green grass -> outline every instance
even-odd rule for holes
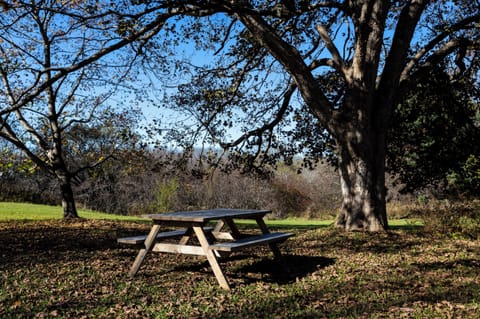
[[[63,214],[61,206],[52,206],[26,203],[0,202],[0,221],[9,221],[13,220],[34,221],[58,219],[62,219]],[[326,227],[333,224],[335,220],[316,220],[301,218],[288,218],[279,220],[275,219],[266,220],[267,225],[278,228],[309,228]],[[86,219],[114,220],[135,221],[148,221],[140,217],[108,214],[89,210],[85,210],[79,209],[79,216]],[[422,222],[417,219],[402,219],[400,220],[389,220],[389,224],[392,228],[407,227],[415,227],[422,226]],[[247,220],[238,220],[238,224],[250,225],[255,223],[255,221]]]
[[[63,217],[62,207],[58,206],[41,205],[37,204],[6,202],[0,202],[0,221],[10,221],[14,220],[33,221],[60,219]],[[141,218],[129,216],[124,216],[102,213],[94,211],[80,209],[78,212],[80,217],[87,219],[117,220],[134,221],[139,221]]]
[[[266,220],[266,224],[269,226],[279,228],[310,228],[325,227],[332,226],[336,222],[332,219],[328,220],[317,220],[301,218],[285,218],[287,219],[275,220]],[[394,229],[399,228],[412,228],[419,227],[423,226],[423,222],[419,219],[396,219],[392,220],[389,220],[389,226]],[[255,223],[255,221],[249,220],[240,220],[235,222],[239,224],[251,225]]]

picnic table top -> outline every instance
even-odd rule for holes
[[[228,218],[233,218],[244,219],[262,217],[266,214],[271,212],[271,210],[261,210],[241,209],[237,209],[217,208],[217,209],[185,211],[145,215],[143,216],[151,219],[155,221],[171,221],[194,222],[207,222],[213,220]]]

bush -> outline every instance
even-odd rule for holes
[[[188,175],[184,175],[178,190],[174,206],[176,210],[213,208],[220,207],[238,208],[261,209],[273,209],[272,204],[273,193],[268,181],[254,176],[250,176],[242,175],[237,172],[229,174],[218,171],[214,171],[209,175],[202,178],[195,178]]]
[[[153,208],[159,212],[165,212],[170,211],[173,209],[179,187],[179,183],[177,178],[171,178],[169,179],[164,179],[157,183],[156,201],[153,204]]]
[[[449,174],[448,179],[449,184],[450,188],[464,195],[477,197],[480,196],[480,157],[478,156],[470,155],[458,172],[453,172]]]
[[[331,167],[322,164],[314,170],[304,170],[301,174],[297,173],[297,167],[282,166],[269,178],[242,174],[236,170],[228,174],[217,170],[206,170],[203,174],[192,175],[193,166],[180,167],[160,154],[156,155],[148,153],[139,154],[132,152],[118,158],[112,159],[90,171],[86,171],[75,188],[77,207],[122,215],[134,215],[179,210],[199,209],[221,207],[263,209],[273,210],[273,216],[280,218],[287,217],[330,218],[334,215],[334,211],[340,206],[340,192],[337,175]],[[30,202],[45,204],[60,204],[58,185],[52,177],[41,171],[35,171],[35,174],[22,174],[18,171],[6,170],[0,176],[0,200]]]
[[[275,185],[285,188],[284,193],[296,198],[296,209],[292,209],[286,214],[300,217],[311,218],[331,219],[335,217],[336,213],[342,202],[340,186],[338,174],[333,167],[327,164],[319,163],[315,169],[312,170],[304,169],[299,175],[295,167],[285,167],[278,170],[275,176]],[[282,201],[283,196],[281,192],[277,192],[280,201]],[[290,198],[289,203],[294,203],[293,199]]]
[[[237,171],[227,173],[217,170],[195,177],[189,174],[187,170],[181,171],[177,170],[174,178],[176,182],[174,189],[167,187],[169,182],[160,182],[161,188],[156,190],[163,196],[168,196],[171,206],[168,210],[188,210],[220,207],[262,209],[272,210],[273,216],[278,218],[291,217],[302,217],[313,218],[326,217],[331,218],[334,214],[335,209],[340,206],[340,194],[338,182],[338,178],[333,169],[322,166],[312,171],[308,170],[298,175],[296,167],[283,166],[269,178],[242,174]]]
[[[60,203],[61,199],[56,181],[49,176],[42,172],[37,170],[31,173],[20,172],[12,170],[8,170],[6,171],[0,172],[0,201],[25,202],[40,204],[54,205]]]
[[[476,200],[460,202],[453,202],[446,200],[441,201],[433,200],[426,204],[418,204],[414,207],[412,207],[412,212],[417,216],[422,218],[424,222],[426,231],[457,237],[463,237],[472,239],[476,239],[480,238],[480,200]]]

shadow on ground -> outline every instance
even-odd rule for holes
[[[244,266],[238,269],[238,276],[242,277],[247,281],[250,274],[258,274],[262,275],[262,280],[269,282],[274,282],[282,284],[286,284],[294,282],[298,279],[308,276],[314,272],[331,265],[335,263],[335,259],[319,256],[289,255],[284,255],[285,260],[290,272],[286,272],[282,266],[275,259],[264,259],[257,261],[250,265]]]
[[[220,262],[226,274],[227,278],[234,281],[233,286],[240,283],[249,284],[254,282],[277,283],[282,285],[292,283],[299,279],[306,277],[319,270],[334,264],[336,259],[319,256],[284,255],[285,261],[289,269],[288,273],[281,264],[270,256],[260,256],[241,254],[237,254],[223,259]],[[180,273],[185,272],[190,272],[211,276],[212,271],[207,261],[197,261],[186,262],[178,264],[166,271],[171,273],[176,272]]]

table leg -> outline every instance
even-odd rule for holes
[[[230,229],[232,235],[234,239],[240,239],[242,236],[241,232],[239,230],[232,219],[230,218],[226,218],[225,221]]]
[[[230,290],[230,287],[226,278],[221,268],[215,255],[214,251],[209,249],[209,243],[204,231],[202,227],[192,227],[202,247],[212,269],[215,275],[217,280],[221,287],[227,290]]]
[[[221,239],[232,240],[234,239],[234,236],[232,236],[232,232],[231,231],[227,232],[226,231],[222,231],[222,229],[225,225],[225,221],[223,220],[219,220],[216,224],[211,234],[212,234],[214,238],[211,240],[217,240]]]
[[[191,227],[189,227],[186,231],[184,235],[182,237],[179,242],[180,245],[186,245],[190,239],[192,234],[193,234],[193,231]]]
[[[268,228],[263,219],[263,217],[257,217],[256,220],[257,224],[261,230],[263,234],[267,234],[271,232],[268,229]]]
[[[226,223],[222,220],[219,220],[216,224],[214,228],[213,232],[220,232],[223,227],[225,224]]]
[[[269,246],[274,255],[274,256],[277,261],[284,269],[287,273],[290,273],[290,270],[286,262],[284,257],[282,256],[281,252],[276,243],[269,243]],[[256,217],[256,221],[261,230],[263,234],[267,234],[270,233],[270,232],[262,217],[258,217],[257,219]]]
[[[155,244],[155,240],[160,228],[160,225],[153,225],[148,236],[147,237],[144,243],[145,244],[145,248],[140,250],[128,274],[130,278],[135,276],[135,275],[138,271],[145,258],[146,254],[152,249],[154,244]]]
[[[229,218],[225,218],[225,221],[230,229],[230,233],[231,233],[234,239],[239,239],[243,236],[242,235],[233,221],[233,219]]]

